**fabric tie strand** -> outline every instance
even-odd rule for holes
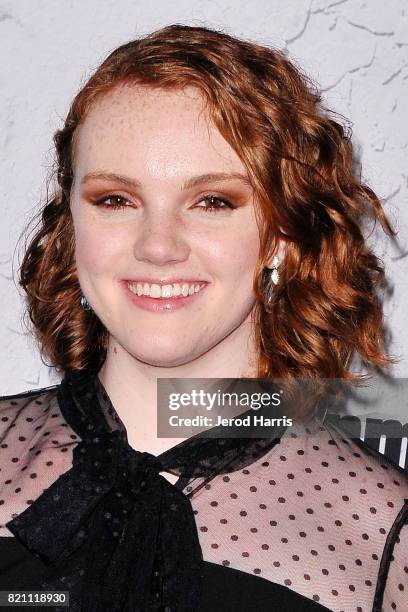
[[[74,462],[76,467],[61,476],[41,497],[35,504],[13,520],[12,531],[43,563],[55,565],[56,574],[41,584],[43,590],[69,590],[71,611],[113,612],[141,612],[165,610],[169,612],[196,610],[200,597],[201,550],[189,499],[158,473],[163,469],[159,460],[151,454],[136,452],[121,439],[119,431],[99,434],[78,444],[74,450]]]

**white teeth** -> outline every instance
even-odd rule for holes
[[[131,291],[139,296],[145,295],[154,298],[168,298],[182,295],[182,296],[186,297],[198,292],[205,285],[197,284],[191,284],[185,283],[181,284],[177,283],[160,286],[159,284],[139,283],[128,283],[128,287]]]
[[[150,284],[150,297],[154,298],[158,298],[161,297],[161,289],[160,285],[156,284],[152,284],[151,286]]]
[[[163,285],[161,289],[161,296],[164,297],[171,297],[172,295],[173,290],[172,285]]]

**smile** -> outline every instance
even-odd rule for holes
[[[144,296],[157,299],[183,297],[187,297],[199,292],[204,287],[206,283],[186,283],[178,284],[180,283],[162,285],[145,283],[129,283],[128,281],[127,286],[132,293],[139,296]]]
[[[126,294],[132,303],[139,309],[156,313],[170,313],[187,307],[201,297],[209,283],[200,281],[201,282],[164,284],[160,285],[155,283],[124,281],[122,285],[125,289]]]

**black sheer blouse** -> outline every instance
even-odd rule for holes
[[[72,373],[57,385],[0,399],[0,590],[70,591],[70,606],[51,609],[93,612],[184,612],[284,610],[355,612],[408,610],[408,473],[360,441],[351,439],[328,415],[325,420],[281,430],[270,440],[190,438],[156,457],[133,449],[127,442],[126,431],[95,370]],[[180,476],[175,486],[161,475],[164,471]]]

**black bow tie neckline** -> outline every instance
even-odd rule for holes
[[[96,371],[83,370],[68,373],[58,387],[58,400],[64,418],[82,440],[74,447],[72,468],[63,474],[22,513],[6,524],[9,529],[37,558],[54,569],[40,586],[45,591],[61,590],[70,591],[70,612],[193,612],[198,609],[201,595],[202,555],[194,515],[189,497],[159,474],[165,470],[188,477],[209,477],[243,468],[264,454],[277,443],[280,439],[219,439],[194,437],[156,457],[152,454],[135,450],[127,443],[125,428],[110,430],[99,402],[101,387]],[[68,608],[60,606],[54,609],[63,612]]]

